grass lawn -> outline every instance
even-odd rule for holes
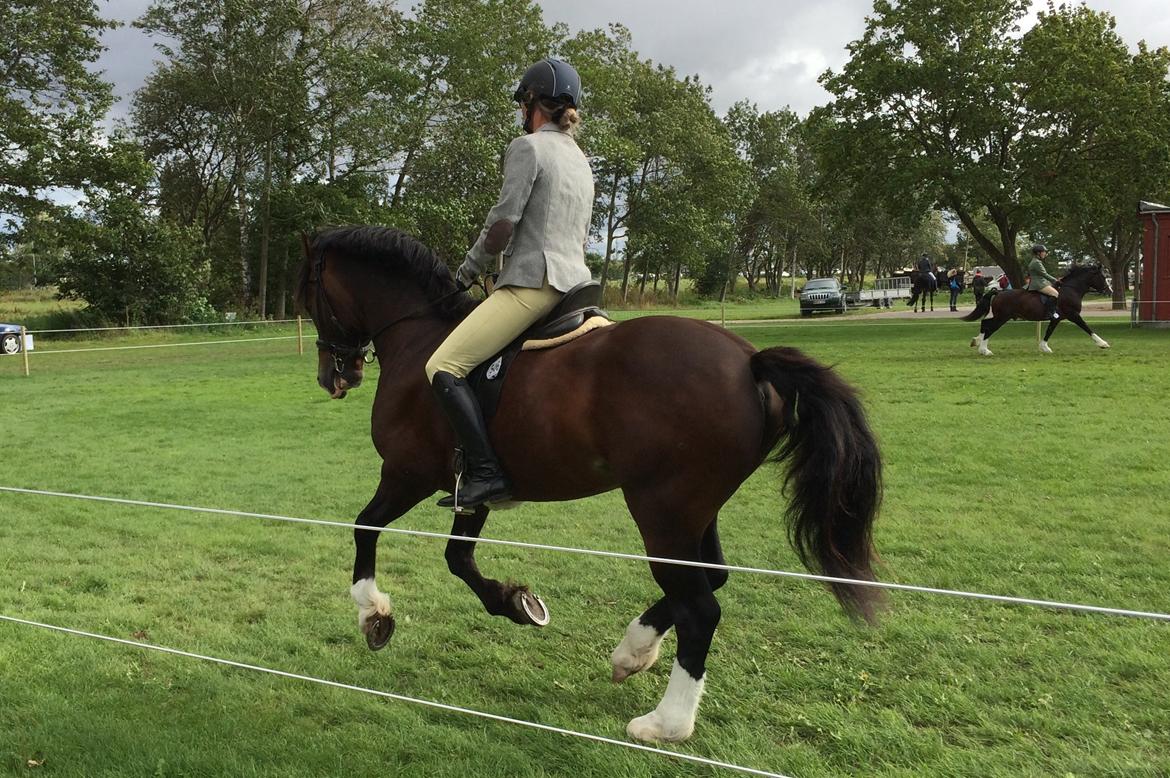
[[[553,622],[541,631],[486,616],[473,594],[447,572],[440,541],[385,536],[380,544],[379,585],[393,597],[400,628],[385,652],[367,651],[348,594],[353,542],[344,530],[0,493],[0,613],[257,664],[621,739],[627,719],[653,709],[664,690],[675,648],[671,637],[657,666],[617,687],[610,684],[608,656],[629,620],[658,594],[644,564],[482,545],[477,556],[486,575],[528,581],[550,606]],[[1170,613],[1170,401],[1170,334],[1095,323],[1114,348],[1102,352],[1067,325],[1052,339],[1053,357],[1035,354],[1032,324],[1009,324],[993,341],[996,357],[979,359],[966,345],[976,326],[953,321],[850,322],[748,326],[737,330],[759,346],[790,344],[834,365],[862,391],[886,460],[886,497],[876,536],[885,580]],[[793,776],[1162,776],[1170,774],[1170,624],[896,593],[881,627],[855,627],[817,584],[738,574],[720,592],[723,611],[695,736],[677,750]],[[0,622],[0,774],[62,776],[620,776],[713,775],[711,768],[315,685]],[[291,335],[288,326],[254,333],[151,334],[89,342],[40,340],[26,379],[16,359],[0,359],[2,485],[349,521],[376,486],[378,461],[368,438],[374,379],[339,403],[315,387],[313,356],[296,356],[293,340],[50,355],[51,349]],[[642,550],[619,493],[566,504],[530,505],[492,517],[487,536],[633,552]],[[732,564],[798,570],[780,521],[779,472],[765,465],[720,514],[725,551]],[[403,528],[447,531],[448,515],[426,502],[396,523]]]

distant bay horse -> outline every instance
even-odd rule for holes
[[[1042,321],[1046,319],[1044,300],[1039,292],[1011,289],[986,295],[981,299],[974,310],[960,318],[964,321],[973,321],[983,318],[979,335],[972,339],[970,345],[978,348],[981,355],[993,355],[986,344],[998,329],[1012,319]],[[1060,318],[1050,320],[1040,344],[1041,353],[1053,353],[1047,342],[1059,323],[1064,320],[1074,323],[1090,336],[1096,345],[1103,349],[1110,348],[1109,343],[1093,332],[1081,315],[1083,296],[1091,290],[1107,296],[1113,294],[1100,265],[1073,266],[1060,281],[1057,308]]]
[[[521,352],[513,362],[489,433],[519,501],[564,501],[621,488],[649,556],[723,564],[716,518],[721,507],[770,454],[787,463],[788,523],[792,545],[809,568],[842,578],[874,580],[872,530],[881,495],[881,457],[855,391],[831,370],[791,348],[775,347],[759,351],[740,337],[712,324],[674,317],[645,317],[603,328],[555,349]],[[317,383],[336,400],[362,383],[365,352],[372,340],[381,369],[372,414],[372,438],[383,461],[377,492],[355,520],[358,525],[383,527],[438,491],[452,492],[454,438],[427,384],[423,366],[436,347],[476,303],[457,288],[446,265],[414,238],[382,227],[346,227],[322,232],[307,241],[296,294],[299,305],[310,314],[319,332]],[[708,651],[721,612],[715,593],[728,579],[725,571],[651,562],[650,569],[664,596],[632,621],[611,657],[615,683],[653,665],[666,632],[674,626],[679,646],[667,689],[658,708],[629,722],[627,733],[641,740],[679,741],[691,735],[703,685]],[[526,587],[483,577],[472,554],[490,510],[483,505],[471,515],[455,515],[451,533],[467,539],[447,542],[446,563],[475,592],[488,612],[522,624],[547,624],[547,609]],[[358,606],[359,626],[372,650],[386,646],[395,628],[390,599],[375,586],[376,530],[356,529],[352,595]],[[873,622],[882,599],[875,588],[836,582],[829,587],[848,613]]]

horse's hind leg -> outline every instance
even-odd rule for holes
[[[649,566],[663,593],[677,634],[678,650],[666,691],[656,709],[629,722],[626,732],[635,738],[648,741],[681,741],[692,734],[704,683],[707,655],[721,612],[706,569],[654,562]],[[634,497],[627,492],[627,502],[642,534],[647,552],[652,557],[697,561],[701,560],[703,535],[718,507],[705,510],[688,505],[673,510],[663,495],[687,493],[684,484],[674,483],[670,487]]]
[[[620,683],[630,676],[648,668],[656,662],[661,644],[666,634],[675,625],[668,600],[664,597],[658,601],[630,623],[621,642],[614,650],[611,656],[613,668],[612,679],[614,683]],[[717,529],[717,521],[713,521],[704,533],[701,546],[701,561],[717,564],[725,564]],[[727,581],[728,571],[707,568],[705,571],[713,591],[717,590]]]
[[[1001,320],[993,318],[985,318],[981,323],[981,341],[978,343],[980,355],[991,355],[993,354],[988,347],[987,344],[991,337],[1003,325],[1006,320]]]
[[[544,627],[549,621],[549,613],[543,601],[524,586],[486,578],[479,572],[474,556],[476,542],[490,512],[486,506],[481,506],[471,515],[456,514],[450,534],[465,537],[469,540],[449,540],[444,554],[450,571],[466,583],[476,594],[489,614],[507,617],[516,623]]]

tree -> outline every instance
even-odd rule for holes
[[[1117,161],[1130,155],[1124,145],[1102,133],[1109,112],[1123,112],[1116,93],[1116,70],[1106,55],[1112,46],[1106,38],[1094,40],[1086,20],[1094,12],[1051,8],[1027,35],[1019,36],[1019,23],[1029,7],[1027,0],[990,0],[986,2],[907,0],[878,0],[861,39],[850,44],[851,60],[839,73],[827,72],[821,81],[835,98],[823,111],[833,122],[841,152],[833,163],[866,189],[882,194],[889,204],[906,203],[918,208],[935,202],[955,213],[972,238],[1019,284],[1023,275],[1016,248],[1019,235],[1036,228],[1056,183],[1071,177],[1082,156]],[[1053,59],[1075,55],[1076,62],[1058,67]],[[981,224],[980,214],[985,214],[993,228]]]
[[[1084,148],[1059,169],[1043,170],[1033,185],[1041,195],[1035,234],[1070,251],[1074,257],[1090,257],[1111,270],[1115,308],[1124,308],[1129,267],[1136,256],[1142,233],[1135,206],[1140,199],[1157,199],[1170,193],[1170,52],[1165,47],[1151,50],[1142,42],[1134,54],[1116,34],[1112,17],[1081,6],[1050,8],[1022,42],[1034,86],[1028,104],[1054,125],[1068,128],[1066,135],[1083,126],[1085,135]],[[1058,158],[1069,153],[1060,136],[1043,139],[1039,157]],[[1058,72],[1059,78],[1044,77]]]
[[[109,155],[120,175],[121,183],[100,188],[91,187],[86,190],[86,205],[81,216],[64,217],[54,222],[55,241],[62,254],[55,263],[59,297],[85,300],[99,318],[131,325],[206,320],[213,312],[206,300],[208,269],[199,240],[188,230],[159,217],[149,192],[153,171],[136,146],[116,136],[110,140]]]
[[[103,176],[100,146],[95,143],[98,125],[112,101],[111,86],[86,68],[97,59],[102,49],[99,40],[100,32],[115,25],[99,18],[96,3],[91,0],[7,0],[0,4],[0,40],[4,41],[5,53],[0,54],[0,212],[8,230],[50,205],[45,190],[51,187],[76,188],[89,179]]]

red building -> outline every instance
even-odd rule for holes
[[[1170,327],[1170,206],[1143,201],[1139,203],[1138,213],[1144,224],[1144,233],[1141,269],[1136,296],[1138,300],[1137,319],[1139,323],[1160,323]]]

